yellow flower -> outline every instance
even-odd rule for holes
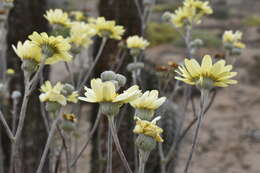
[[[157,118],[156,118],[151,122],[144,120],[139,119],[141,118],[136,117],[137,121],[136,120],[136,125],[133,131],[134,133],[139,134],[143,134],[149,136],[153,138],[158,142],[162,142],[164,141],[160,135],[163,131],[163,129],[162,129],[156,125]]]
[[[67,100],[68,102],[77,103],[78,101],[78,96],[79,96],[77,91],[73,91],[75,92],[72,92],[72,94],[68,96],[67,95]]]
[[[226,87],[231,84],[235,84],[238,82],[235,80],[231,80],[232,77],[236,76],[237,72],[231,72],[232,68],[232,65],[226,65],[225,67],[225,62],[226,61],[222,60],[219,61],[214,64],[212,64],[212,60],[211,56],[207,55],[206,54],[203,58],[201,65],[194,59],[185,59],[184,64],[183,66],[179,66],[178,70],[175,71],[181,76],[179,77],[174,77],[178,80],[180,80],[190,85],[203,84],[207,83],[207,84],[218,87]]]
[[[85,18],[85,16],[83,12],[79,11],[72,11],[69,13],[71,17],[72,16],[76,21],[83,21]]]
[[[63,117],[64,119],[75,123],[76,121],[77,123],[77,119],[75,115],[73,114],[63,114]]]
[[[61,94],[62,88],[63,90],[63,85],[59,82],[54,86],[51,85],[50,81],[46,81],[45,84],[42,85],[40,91],[42,92],[39,97],[41,102],[45,102],[49,101],[52,102],[56,102],[64,106],[67,102],[66,103],[66,98],[65,96]]]
[[[224,43],[228,43],[237,48],[245,48],[245,43],[244,45],[241,41],[242,37],[242,32],[238,31],[234,32],[230,30],[229,31],[225,31],[222,37],[223,44]]]
[[[165,102],[166,98],[167,97],[164,97],[158,98],[159,92],[157,90],[154,90],[150,91],[146,91],[142,96],[131,102],[130,103],[132,107],[142,109],[154,110],[158,108]]]
[[[69,51],[71,47],[67,39],[65,39],[61,36],[53,37],[55,36],[48,36],[47,33],[42,33],[40,34],[36,32],[33,32],[33,34],[29,36],[30,40],[36,45],[41,48],[42,53],[46,55],[47,57],[45,64],[51,64],[55,63],[59,61],[69,61],[73,58],[72,57],[69,53]]]
[[[71,43],[78,47],[85,47],[89,46],[92,42],[91,38],[96,34],[96,30],[90,25],[87,24],[83,22],[73,22],[71,28],[70,39],[69,39]]]
[[[186,7],[181,7],[176,10],[175,10],[174,14],[171,15],[171,22],[177,27],[183,27],[184,25],[192,22],[192,19],[194,15],[194,9],[190,9]]]
[[[53,9],[49,10],[48,10],[44,16],[49,22],[51,24],[57,24],[65,26],[69,26],[70,25],[70,21],[67,13],[62,11],[61,9],[57,9],[51,10]]]
[[[109,81],[105,82],[102,82],[102,80],[98,78],[99,79],[92,79],[91,82],[91,88],[89,88],[85,87],[86,92],[84,93],[85,97],[79,97],[80,100],[88,102],[97,103],[107,102],[118,103],[126,103],[130,102],[134,100],[140,95],[141,91],[140,91],[138,86],[136,85],[133,86],[128,89],[121,94],[116,93],[116,89],[114,84],[113,83]]]
[[[15,74],[15,70],[11,68],[8,68],[6,72],[6,74],[11,75]]]
[[[17,45],[17,47],[16,48],[13,44],[12,46],[14,50],[18,57],[22,59],[22,60],[25,59],[29,59],[33,60],[37,62],[40,62],[42,54],[41,53],[41,49],[36,45],[31,42],[32,41],[27,40],[23,43],[19,41]]]
[[[185,6],[191,8],[195,8],[197,14],[202,15],[208,14],[212,14],[213,12],[212,8],[209,6],[209,2],[207,1],[205,2],[197,0],[185,0],[184,5]]]
[[[123,26],[116,25],[115,21],[106,20],[104,17],[98,17],[98,18],[94,20],[92,18],[91,22],[93,26],[96,30],[98,35],[101,37],[108,37],[112,39],[119,40],[121,39],[123,34],[125,31],[123,27]]]
[[[131,49],[132,48],[140,49],[144,50],[148,45],[149,47],[149,42],[141,37],[140,37],[136,35],[134,36],[128,37],[126,43],[127,41],[127,47]]]

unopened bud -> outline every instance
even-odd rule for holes
[[[137,147],[142,150],[145,151],[153,151],[151,150],[155,149],[156,145],[156,142],[152,137],[141,134],[137,137],[135,144],[136,142]]]
[[[21,97],[21,92],[16,90],[12,92],[11,98],[13,99],[17,99]]]
[[[120,87],[126,86],[125,85],[127,81],[126,77],[120,74],[116,74],[116,79],[114,79],[118,82],[119,86]]]
[[[108,81],[115,80],[116,76],[115,72],[111,71],[105,71],[101,73],[101,77],[102,81]]]
[[[165,12],[162,16],[162,20],[166,22],[170,22],[171,18],[172,18],[172,14],[171,13],[167,11],[168,12]]]
[[[131,63],[127,65],[127,70],[131,72],[132,71],[136,71],[136,70],[144,68],[144,63],[140,62],[136,62],[138,63]]]
[[[23,70],[24,71],[28,72],[30,74],[36,71],[38,67],[38,63],[36,61],[27,59],[25,61],[24,59],[21,67]]]
[[[70,84],[66,83],[63,87],[63,88],[61,92],[63,95],[67,96],[71,95],[74,91],[75,89],[73,88],[75,87]]]

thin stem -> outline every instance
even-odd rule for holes
[[[139,150],[139,168],[138,173],[144,173],[145,171],[145,167],[150,154],[150,152],[148,151]]]
[[[108,136],[107,147],[107,171],[105,172],[109,173],[112,173],[112,158],[113,146],[113,142],[111,128],[109,128]]]
[[[65,67],[68,73],[69,73],[70,79],[73,85],[74,87],[75,85],[74,74],[73,73],[68,63],[69,62],[64,62]]]
[[[198,116],[198,120],[197,127],[196,127],[194,136],[192,144],[191,152],[190,152],[188,160],[185,167],[184,173],[188,173],[189,166],[193,156],[193,154],[195,150],[197,144],[200,127],[201,127],[202,119],[204,116],[204,111],[208,96],[208,94],[209,94],[207,90],[201,89],[201,97],[200,108],[200,112]]]
[[[92,138],[94,134],[97,129],[99,122],[101,118],[101,114],[102,115],[100,111],[99,111],[96,119],[92,129],[90,132],[91,133],[87,136],[89,136],[86,142],[82,148],[79,153],[76,157],[72,162],[70,166],[72,167],[76,165],[77,162],[85,150],[89,144],[91,140],[91,138]]]
[[[121,147],[116,131],[116,129],[114,123],[114,119],[110,116],[108,116],[109,123],[109,127],[111,130],[114,142],[119,155],[123,163],[125,168],[126,168],[126,170],[128,173],[132,173],[132,171],[124,154]]]
[[[4,128],[5,128],[7,134],[10,140],[13,142],[15,141],[15,138],[8,124],[5,119],[4,115],[3,114],[1,110],[0,113],[0,119],[2,123]]]
[[[107,39],[105,36],[103,39],[102,37],[102,42],[98,52],[92,65],[88,71],[88,72],[85,77],[81,83],[78,88],[78,92],[79,91],[83,88],[85,83],[86,83],[93,71],[97,63],[100,58],[102,53],[107,41]]]
[[[42,155],[41,158],[39,165],[37,169],[36,173],[41,173],[42,171],[42,169],[44,165],[46,158],[51,142],[56,130],[56,127],[61,118],[61,115],[59,115],[54,121],[52,124],[50,131],[45,147]]]

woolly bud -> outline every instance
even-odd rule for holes
[[[136,142],[137,147],[141,150],[145,151],[149,152],[147,151],[153,151],[151,150],[155,149],[156,145],[156,142],[152,137],[141,134],[137,137],[135,144]]]
[[[126,86],[125,85],[127,81],[126,77],[120,74],[116,74],[116,79],[114,79],[118,82],[119,86],[120,87]]]
[[[165,12],[162,16],[162,20],[166,22],[169,22],[171,20],[172,16],[172,14],[171,13],[167,11],[168,12]]]
[[[21,92],[16,90],[12,92],[11,98],[13,99],[17,99],[21,97]]]
[[[75,89],[73,88],[75,87],[70,84],[66,83],[63,87],[62,91],[61,92],[62,94],[66,96],[71,95],[74,91]]]
[[[25,59],[25,61],[24,59],[21,67],[23,70],[24,71],[29,73],[30,74],[36,71],[38,66],[38,63],[37,62],[33,60]]]
[[[105,71],[101,73],[101,77],[102,81],[108,81],[115,80],[116,76],[115,72],[111,71]]]

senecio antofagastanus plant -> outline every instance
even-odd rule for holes
[[[182,5],[173,13],[165,13],[162,18],[171,24],[181,35],[184,40],[187,50],[187,58],[182,62],[177,63],[173,61],[168,63],[169,71],[162,64],[160,71],[166,71],[171,74],[159,80],[168,80],[164,84],[174,83],[174,88],[167,87],[147,90],[142,85],[142,70],[146,65],[143,60],[146,50],[151,43],[143,36],[133,35],[126,38],[124,48],[132,59],[126,68],[132,75],[130,87],[125,76],[111,71],[102,72],[99,78],[90,79],[106,44],[109,39],[117,41],[121,41],[127,29],[113,21],[102,17],[93,18],[81,11],[72,11],[68,12],[61,9],[52,9],[45,12],[44,17],[50,24],[51,33],[42,33],[34,32],[23,42],[19,41],[13,49],[22,62],[22,68],[25,79],[25,89],[16,133],[12,132],[1,111],[0,119],[11,141],[15,152],[18,148],[18,142],[21,136],[24,125],[29,97],[41,80],[39,99],[43,108],[41,112],[48,134],[48,138],[36,173],[41,173],[50,148],[54,151],[58,150],[55,145],[51,145],[51,141],[55,142],[54,137],[57,131],[64,145],[71,146],[77,135],[80,120],[81,106],[80,101],[99,105],[99,111],[96,116],[95,122],[85,143],[79,153],[73,153],[76,157],[70,158],[71,153],[65,150],[67,171],[69,172],[71,167],[76,167],[78,160],[88,145],[99,124],[101,117],[104,116],[108,119],[107,139],[103,139],[107,145],[107,173],[112,173],[112,160],[113,142],[114,142],[127,173],[133,173],[121,147],[117,132],[116,122],[120,125],[120,121],[115,121],[121,118],[124,111],[120,111],[127,104],[134,110],[132,130],[138,153],[139,161],[135,168],[140,173],[144,173],[146,164],[151,152],[156,152],[155,147],[159,146],[161,173],[166,173],[166,168],[175,151],[176,142],[180,142],[181,138],[167,139],[161,124],[164,114],[159,108],[163,108],[162,104],[175,104],[174,96],[178,95],[190,99],[190,95],[187,94],[191,86],[195,86],[200,92],[200,112],[193,111],[197,118],[197,124],[191,150],[184,172],[187,173],[196,145],[200,127],[212,92],[217,88],[223,88],[238,83],[233,78],[238,74],[232,71],[234,62],[229,60],[228,56],[239,55],[246,46],[242,41],[242,31],[224,31],[222,38],[223,46],[227,59],[219,60],[208,55],[203,56],[201,60],[195,56],[196,50],[203,46],[203,42],[200,38],[192,39],[192,28],[201,23],[204,17],[213,13],[208,1],[190,0],[185,0]],[[67,72],[70,76],[69,82],[41,81],[43,68],[47,65],[52,65],[63,61]],[[87,57],[82,61],[78,58],[85,52],[90,56],[95,36],[102,40],[95,57]],[[7,81],[17,74],[14,69],[6,68],[5,73]],[[13,102],[17,103],[22,94],[16,90],[11,96]],[[169,139],[172,143],[166,155],[162,143]],[[13,161],[9,167],[13,170],[17,151],[10,155]],[[152,8],[153,2],[146,0],[143,8]],[[80,60],[79,71],[76,76],[74,62]],[[146,25],[143,14],[140,14],[143,31]],[[9,89],[6,83],[1,89],[1,94]],[[90,87],[84,86],[90,80]],[[179,111],[180,115],[187,110],[183,107],[183,112]]]

